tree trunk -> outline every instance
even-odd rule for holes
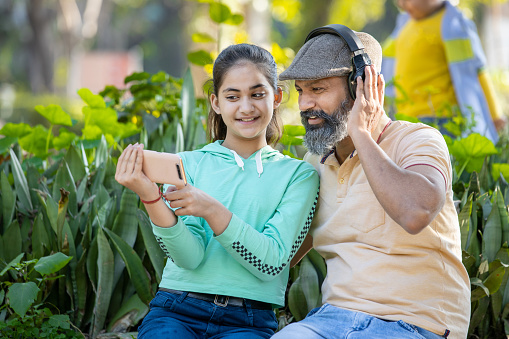
[[[30,54],[28,59],[30,64],[28,65],[30,86],[33,93],[53,92],[54,88],[53,80],[54,72],[54,68],[53,41],[51,31],[51,24],[55,18],[55,13],[47,6],[45,6],[45,1],[41,0],[29,0],[27,4],[27,12],[28,18],[32,31],[32,37],[29,43]]]

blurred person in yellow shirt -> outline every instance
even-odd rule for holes
[[[396,85],[387,88],[387,96],[395,98],[396,112],[419,119],[424,122],[438,122],[439,127],[451,118],[455,109],[459,108],[465,118],[469,118],[473,112],[475,124],[473,130],[484,135],[495,142],[499,139],[497,132],[505,126],[506,120],[495,97],[493,86],[484,68],[486,61],[474,23],[466,18],[455,6],[444,0],[398,0],[397,5],[406,12],[398,16],[395,29],[384,45],[382,72],[387,80],[393,79]]]

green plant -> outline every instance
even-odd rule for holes
[[[195,100],[192,80],[189,71],[185,79],[172,79],[161,73],[153,77],[137,74],[125,80],[132,85],[127,89],[106,88],[105,99],[83,88],[79,93],[85,103],[82,135],[70,138],[66,147],[57,150],[51,128],[33,135],[35,128],[22,124],[8,124],[0,131],[4,148],[0,150],[0,270],[23,252],[29,262],[56,252],[63,253],[71,258],[68,264],[58,272],[65,278],[55,280],[48,286],[44,300],[84,333],[94,338],[103,330],[121,332],[135,326],[148,311],[148,305],[161,278],[166,258],[153,236],[150,221],[138,197],[131,191],[122,187],[114,179],[116,158],[126,142],[144,142],[147,148],[172,152],[192,149],[205,138],[202,117],[205,110],[201,100]],[[55,113],[43,115],[54,125],[68,120],[64,111],[53,105],[39,111]],[[34,305],[33,312],[25,317],[46,318],[53,323],[57,320],[45,307]],[[37,143],[38,152],[19,141],[29,134]],[[148,111],[152,113],[160,109],[160,117],[142,124]],[[0,280],[4,284],[14,283],[14,276],[6,273]],[[7,299],[1,299],[0,306],[6,308]],[[135,92],[134,97],[126,98],[129,93]],[[15,327],[22,328],[26,322]]]
[[[83,334],[70,329],[74,327],[67,314],[55,314],[51,311],[52,305],[46,302],[51,286],[57,280],[65,276],[56,274],[67,265],[72,258],[58,252],[49,256],[20,262],[24,254],[19,255],[9,263],[0,273],[0,277],[8,274],[15,282],[7,280],[0,283],[1,288],[0,295],[0,304],[4,304],[0,308],[0,334],[5,338],[31,338],[35,337],[50,338],[83,338]]]

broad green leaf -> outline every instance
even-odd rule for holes
[[[53,315],[49,317],[48,322],[48,324],[55,328],[70,329],[70,320],[68,315],[60,314],[56,314],[58,315]]]
[[[470,224],[471,222],[472,204],[472,200],[475,193],[471,193],[468,198],[467,202],[463,207],[458,216],[459,223],[461,235],[461,244],[462,250],[466,250],[469,246],[469,237],[471,233],[471,228]]]
[[[4,275],[9,269],[18,264],[19,264],[24,255],[24,253],[20,253],[17,257],[13,259],[4,267],[0,273],[0,277]]]
[[[244,20],[244,16],[242,14],[234,13],[236,14],[231,14],[229,18],[223,22],[226,24],[236,26],[241,24]]]
[[[502,245],[501,241],[502,237],[502,227],[499,210],[498,208],[492,208],[491,212],[488,217],[483,233],[483,242],[482,246],[483,250],[483,256],[491,263],[495,258],[497,253]]]
[[[41,258],[44,254],[44,248],[51,249],[51,245],[48,234],[44,225],[44,221],[42,212],[40,212],[34,221],[32,235],[31,239],[32,243],[32,247],[33,253],[36,258]]]
[[[134,73],[130,75],[125,78],[124,83],[126,84],[132,81],[141,81],[146,80],[150,78],[150,74],[146,72],[141,72],[137,73]]]
[[[161,281],[165,263],[165,257],[164,253],[157,242],[155,238],[153,233],[151,224],[148,217],[145,212],[137,208],[137,219],[139,223],[139,228],[142,235],[143,241],[147,252],[155,271],[156,275],[156,280],[158,284]]]
[[[479,180],[481,194],[489,191],[492,184],[492,179],[489,172],[488,158],[485,158],[481,171],[479,174]]]
[[[90,108],[106,108],[106,105],[104,99],[99,95],[93,94],[90,90],[86,88],[81,88],[83,89],[78,90],[78,94],[82,99],[89,107]]]
[[[410,116],[400,113],[396,113],[395,115],[395,119],[397,120],[408,121],[414,123],[419,123],[420,121],[418,118]]]
[[[18,196],[19,200],[28,212],[29,211],[33,210],[32,201],[30,198],[30,194],[28,190],[28,183],[26,179],[20,164],[16,155],[11,149],[9,152],[11,156],[11,166],[12,174],[14,178],[14,187],[16,187],[16,195]]]
[[[192,35],[192,41],[198,43],[202,43],[215,42],[216,40],[211,35],[204,33],[195,33],[193,34]]]
[[[184,137],[184,133],[182,127],[183,126],[179,123],[178,122],[176,129],[176,143],[175,150],[176,148],[176,153],[182,152],[185,150],[185,146],[184,141],[185,143]]]
[[[315,268],[317,272],[319,280],[319,285],[320,287],[322,283],[326,276],[327,270],[325,262],[322,256],[313,248],[306,255]]]
[[[54,137],[53,138],[53,146],[56,150],[67,149],[77,137],[77,135],[71,132],[65,128],[60,128],[59,131],[59,135]]]
[[[10,137],[6,136],[2,138],[0,138],[0,154],[4,154],[7,153],[12,146],[13,144],[17,143],[18,139],[17,137]]]
[[[505,179],[507,181],[509,181],[509,164],[499,163],[494,163],[492,166],[492,176],[494,180],[498,180],[501,174]]]
[[[209,15],[212,20],[217,23],[222,23],[229,19],[231,15],[231,11],[229,7],[221,3],[211,3],[209,9]]]
[[[506,267],[502,266],[500,266],[485,279],[484,284],[485,287],[488,288],[490,295],[491,295],[498,291],[503,280],[505,272],[506,272]]]
[[[298,159],[296,155],[289,151],[285,149],[282,152],[283,155],[286,155],[292,158],[297,159]]]
[[[469,172],[477,171],[477,172],[481,171],[483,162],[486,156],[497,154],[499,154],[493,143],[487,138],[477,133],[474,133],[465,138],[455,140],[449,150],[459,164],[459,168],[464,169]],[[460,169],[459,174],[462,172]]]
[[[305,318],[308,312],[308,306],[306,302],[306,298],[302,289],[300,276],[293,283],[290,287],[288,294],[288,305],[291,312],[296,321],[299,321]]]
[[[10,286],[6,295],[9,300],[9,305],[16,313],[22,317],[24,317],[26,313],[29,308],[34,302],[37,297],[37,295],[40,290],[34,282],[29,282],[25,283],[15,283]]]
[[[137,294],[133,294],[127,301],[123,302],[121,306],[117,312],[112,318],[110,323],[107,328],[107,331],[116,332],[115,330],[119,325],[122,329],[125,327],[126,315],[130,315],[129,320],[130,325],[133,326],[139,322],[148,313],[149,309],[147,305],[143,303]]]
[[[103,230],[108,234],[114,245],[122,257],[125,263],[131,280],[141,300],[148,305],[154,296],[148,276],[146,275],[144,267],[141,260],[132,247],[128,245],[125,241],[113,232],[107,229]]]
[[[75,300],[77,309],[75,321],[76,326],[79,327],[81,326],[84,315],[87,302],[87,297],[89,286],[89,279],[87,274],[86,265],[88,254],[87,250],[85,249],[82,255],[77,264],[76,271],[76,277],[77,297]]]
[[[213,63],[213,59],[210,54],[210,53],[204,50],[199,50],[197,51],[188,53],[187,56],[188,61],[196,65],[200,66],[204,66],[208,64],[212,64]]]
[[[184,133],[184,142],[193,140],[194,134],[193,130],[195,126],[192,122],[196,105],[196,102],[192,77],[190,68],[188,68],[185,74],[181,93],[182,111],[182,121]]]
[[[31,133],[33,129],[31,126],[25,123],[6,123],[0,130],[0,135],[3,135],[7,137],[21,138]]]
[[[19,139],[19,144],[23,149],[32,154],[42,159],[46,159],[48,155],[48,149],[52,148],[52,143],[53,135],[46,128],[41,125],[37,125],[32,131],[31,133]]]
[[[151,80],[153,82],[164,82],[168,81],[169,77],[169,76],[166,72],[162,71],[160,71],[156,74],[152,75]]]
[[[507,207],[504,200],[502,193],[499,189],[496,189],[493,194],[494,196],[494,200],[493,204],[498,208],[501,222],[502,232],[502,244],[506,243],[509,244],[509,219]]]
[[[284,134],[288,135],[289,136],[304,136],[306,132],[304,126],[300,125],[284,125]]]
[[[301,262],[300,266],[299,277],[301,277],[301,283],[303,292],[305,296],[307,305],[308,307],[307,312],[321,304],[321,296],[318,275],[315,268],[307,257],[304,257]]]
[[[34,269],[42,275],[47,275],[58,272],[61,269],[67,265],[72,258],[58,251],[57,253],[47,256],[40,258],[36,265],[35,264]]]
[[[7,228],[4,233],[2,237],[3,237],[3,249],[4,257],[5,261],[9,261],[17,257],[22,251],[22,241],[19,223],[15,219]]]
[[[136,212],[138,208],[138,198],[136,194],[129,189],[124,189],[121,199],[120,208],[115,220],[112,231],[130,246],[131,249],[134,245],[138,231],[138,222]],[[124,262],[122,260],[121,253],[115,253],[115,268],[114,283],[115,287],[120,278],[125,266]]]
[[[113,291],[113,286],[114,258],[112,250],[102,229],[99,226],[97,233],[98,255],[97,259],[98,275],[97,287],[94,312],[94,319],[92,325],[92,331],[91,335],[94,337],[103,329],[110,303],[111,296]]]
[[[489,289],[487,288],[479,278],[471,278],[471,284],[478,287],[474,288],[476,289],[472,289],[471,296],[471,302],[474,302],[480,299],[490,295]]]
[[[476,329],[483,320],[488,312],[488,308],[490,304],[490,299],[488,298],[483,298],[479,300],[479,302],[476,308],[473,308],[471,313],[472,315],[470,321],[468,333],[469,333],[469,338],[471,333],[473,333],[474,329]]]
[[[75,182],[79,181],[84,178],[87,173],[84,162],[79,150],[75,146],[71,146],[66,153],[64,159],[68,166],[72,176]]]
[[[283,134],[279,142],[280,143],[284,145],[290,146],[291,145],[302,145],[303,143],[303,139],[298,137],[288,136],[290,135]]]
[[[1,171],[0,178],[1,189],[2,199],[2,215],[3,225],[9,225],[12,221],[14,215],[16,199],[16,195],[12,188],[4,171]]]
[[[45,107],[41,105],[35,106],[35,110],[49,121],[53,125],[73,126],[72,121],[70,115],[63,110],[59,105],[51,104]]]

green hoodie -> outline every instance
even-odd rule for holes
[[[300,246],[308,231],[316,204],[319,181],[316,171],[310,164],[283,155],[269,146],[265,146],[247,159],[243,159],[234,152],[222,146],[222,141],[216,141],[199,150],[181,153],[188,182],[218,200],[233,213],[230,223],[221,235],[215,236],[204,219],[192,216],[179,217],[176,226],[164,228],[153,225],[153,231],[159,244],[168,257],[160,287],[185,291],[224,295],[246,298],[283,306],[289,271],[289,262]]]

